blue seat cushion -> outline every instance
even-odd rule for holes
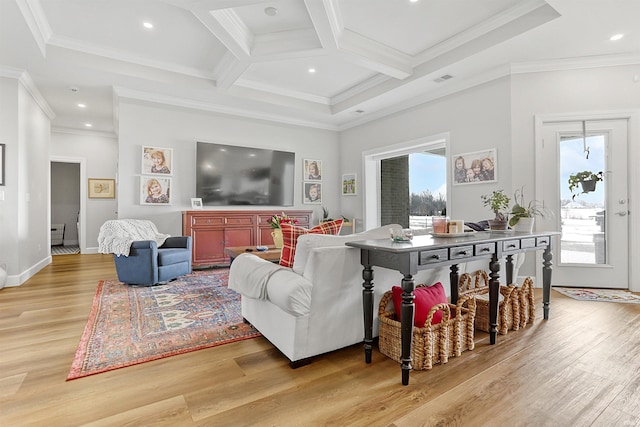
[[[158,248],[158,266],[165,266],[175,264],[182,262],[189,261],[191,257],[191,251],[187,249],[181,248]]]

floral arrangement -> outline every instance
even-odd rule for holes
[[[276,214],[271,217],[267,221],[271,226],[274,229],[278,229],[282,223],[291,224],[297,224],[298,222],[297,218],[292,218],[287,215],[283,212],[282,211],[281,215]]]

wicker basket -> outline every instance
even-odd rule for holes
[[[413,326],[412,349],[412,369],[417,370],[424,370],[431,369],[434,364],[447,362],[449,357],[460,356],[463,350],[474,350],[474,334],[475,298],[465,298],[459,298],[458,305],[446,304],[438,304],[431,309],[428,315],[423,328]],[[389,357],[397,362],[401,362],[402,347],[401,342],[401,323],[397,320],[394,309],[387,310],[388,306],[394,307],[390,303],[392,296],[392,292],[388,290],[380,301],[379,312],[380,327],[379,336],[379,348],[381,353]],[[432,318],[437,310],[442,310],[443,314],[442,321],[435,325],[431,325]],[[417,285],[421,287],[426,285]]]
[[[518,313],[514,317],[514,323],[518,323],[519,328],[523,328],[528,324],[533,322],[535,318],[535,300],[533,286],[533,280],[528,276],[524,281],[522,287],[516,287],[512,295],[514,313]]]
[[[472,274],[465,273],[460,277],[459,288],[459,296],[476,296],[476,305],[475,328],[486,332],[490,332],[489,311],[489,300],[488,296],[489,288],[489,278],[486,272],[482,270],[478,270]],[[518,308],[519,301],[514,293],[515,289],[514,285],[505,286],[501,285],[499,291],[502,297],[498,304],[498,322],[497,329],[499,334],[506,335],[509,329],[518,330],[520,325],[519,317],[513,314],[519,313]]]

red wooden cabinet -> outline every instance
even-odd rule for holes
[[[198,210],[182,211],[182,233],[192,237],[192,262],[194,267],[200,267],[225,264],[229,264],[229,258],[224,253],[225,247],[244,246],[273,245],[271,234],[272,228],[267,221],[273,215],[285,212],[288,216],[298,219],[298,226],[307,227],[311,224],[312,211],[300,210],[269,210],[251,211],[247,210],[237,211]]]

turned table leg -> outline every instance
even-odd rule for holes
[[[402,280],[401,285],[403,291],[402,296],[401,319],[401,330],[402,352],[401,362],[402,374],[402,385],[408,385],[409,381],[409,375],[412,368],[412,337],[414,318],[414,297],[415,282],[412,275],[405,275]]]

